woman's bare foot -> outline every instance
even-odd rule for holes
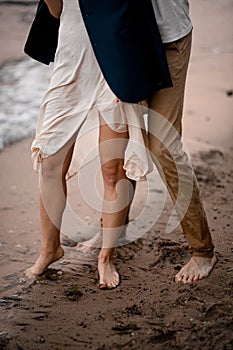
[[[183,267],[175,277],[175,282],[191,283],[195,281],[200,280],[206,277],[208,277],[213,268],[217,261],[217,258],[215,254],[212,258],[210,258],[195,256],[191,257],[190,261]]]
[[[62,247],[60,245],[56,250],[50,253],[44,253],[43,251],[41,252],[39,257],[36,262],[32,267],[27,269],[26,272],[25,271],[27,277],[29,278],[40,275],[45,271],[48,266],[55,262],[63,257],[64,253],[64,251]]]
[[[100,256],[98,260],[99,283],[100,290],[101,289],[113,289],[117,287],[119,285],[120,281],[120,277],[116,269],[114,262],[114,258],[112,257],[102,257]]]
[[[100,248],[102,244],[102,235],[101,231],[94,235],[94,237],[89,240],[81,242],[78,243],[76,248],[78,252],[86,253],[90,253],[94,251],[96,249]]]

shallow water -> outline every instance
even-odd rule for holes
[[[27,59],[26,60],[5,64],[0,69],[0,146],[0,150],[3,150],[5,146],[16,141],[18,141],[26,137],[34,135],[35,131],[36,123],[39,111],[39,107],[43,96],[48,86],[52,67],[49,67],[34,61]]]

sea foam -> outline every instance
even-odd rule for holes
[[[0,150],[3,150],[5,146],[9,144],[35,134],[36,123],[39,113],[39,109],[42,98],[48,87],[49,83],[49,79],[51,75],[52,67],[44,65],[26,58],[25,60],[6,64],[0,68]]]

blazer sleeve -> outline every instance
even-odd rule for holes
[[[32,23],[24,48],[24,52],[32,58],[36,60],[45,64],[49,64],[50,62],[54,61],[55,52],[57,47],[59,30],[60,20],[51,15],[46,4],[43,0],[40,0],[37,8],[36,15]]]

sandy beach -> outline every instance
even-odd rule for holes
[[[106,350],[110,349],[157,350],[229,350],[233,348],[233,240],[232,235],[233,217],[232,139],[233,133],[233,66],[232,25],[233,3],[229,0],[198,0],[190,2],[194,28],[192,54],[187,83],[184,117],[184,141],[190,152],[200,187],[218,257],[218,263],[209,277],[189,285],[175,283],[174,276],[189,258],[187,243],[179,226],[169,235],[165,231],[172,207],[169,198],[158,221],[138,240],[116,250],[116,260],[122,283],[113,291],[99,291],[96,263],[97,253],[85,256],[78,254],[73,247],[65,246],[65,257],[54,265],[39,279],[32,281],[26,280],[24,272],[37,258],[40,247],[40,236],[37,175],[32,169],[30,154],[31,137],[9,144],[0,152],[0,225],[1,229],[0,252],[0,349],[13,350],[44,350],[83,349]],[[36,6],[34,1],[0,1],[0,57],[1,73],[17,71],[17,65],[28,60],[23,53],[23,47]],[[88,209],[78,193],[76,205],[82,219],[87,222],[96,222],[100,218],[95,212]],[[136,230],[140,230],[139,224],[134,218],[144,196],[145,184],[140,184],[130,218]],[[86,233],[80,227],[74,229],[71,239],[84,239]],[[156,186],[154,193],[158,202],[164,194]],[[148,223],[153,215],[153,207],[147,210]],[[0,83],[3,90],[5,79],[1,75]],[[5,107],[3,97],[0,106]]]

